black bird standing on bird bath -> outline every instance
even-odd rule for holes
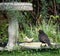
[[[44,33],[43,30],[39,30],[39,36],[38,34],[39,41],[43,43],[47,43],[49,47],[50,46],[51,46],[50,40],[49,39],[47,35],[47,34]]]

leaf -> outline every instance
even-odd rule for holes
[[[60,0],[56,0],[57,3],[60,3]]]

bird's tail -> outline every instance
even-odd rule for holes
[[[48,46],[51,47],[52,46],[51,43],[48,43]]]

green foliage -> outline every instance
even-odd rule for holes
[[[22,39],[25,38],[27,36],[29,38],[34,38],[34,41],[38,39],[38,32],[36,27],[35,26],[31,27],[33,26],[29,27],[28,24],[24,24],[24,29],[21,33],[20,31],[20,36],[19,37],[21,38],[19,38],[21,42],[25,40]]]
[[[57,28],[58,25],[57,24],[53,24],[53,22],[51,21],[48,22],[48,25],[43,19],[42,25],[39,26],[39,28],[43,30],[48,36],[51,40],[53,42],[58,42],[58,38],[60,42],[60,40],[59,37],[56,36],[60,34],[56,33],[59,32],[57,30],[58,26]]]
[[[22,51],[24,50],[20,51],[22,50],[17,51],[19,50],[10,52],[4,51],[0,52],[0,56],[60,56],[60,49],[58,50],[36,50],[38,51],[34,50],[28,50]]]
[[[6,22],[3,22],[0,26],[0,42],[3,42],[7,41],[8,37],[7,39],[8,33],[7,29],[8,25]]]
[[[19,40],[20,42],[23,42],[23,38],[25,38],[25,36],[28,36],[29,38],[34,38],[34,41],[38,40],[38,31],[39,29],[43,30],[47,34],[50,39],[53,39],[51,40],[52,42],[60,42],[60,35],[59,34],[60,34],[59,30],[58,31],[56,31],[58,27],[58,24],[53,24],[53,21],[51,19],[48,21],[48,23],[45,20],[42,21],[42,24],[40,24],[35,26],[31,24],[29,25],[30,22],[28,22],[29,20],[28,21],[29,17],[28,17],[28,19],[26,20],[25,16],[24,15],[22,15],[22,12],[15,11],[11,12],[10,11],[8,12],[10,16],[10,18],[14,17],[14,20],[15,18],[18,19],[19,23],[21,23],[23,26],[24,29],[23,29],[23,31],[20,31],[20,33],[19,33],[20,35],[19,35]],[[4,32],[5,31],[5,29],[8,29],[6,28],[7,27],[7,24],[5,25],[5,23],[4,24],[2,24],[2,26],[1,25],[0,36],[1,34],[4,34],[4,36],[1,36],[5,38],[2,38],[3,40],[2,41],[8,40],[6,38],[8,35],[5,35],[5,33],[7,34],[7,32]],[[55,19],[55,17],[54,16],[50,16],[53,17]],[[57,15],[56,18],[59,18]],[[3,32],[4,32],[4,33]]]
[[[60,4],[60,0],[56,0],[56,2]]]
[[[57,20],[58,17],[59,20],[59,16],[57,14],[56,16],[50,15],[50,18],[54,18],[52,19]]]
[[[19,33],[21,34],[20,35],[22,39],[22,41],[24,37],[27,36],[30,38],[34,38],[34,41],[38,41],[38,31],[39,29],[44,31],[48,36],[50,38],[51,42],[60,42],[60,33],[58,27],[58,25],[57,24],[53,24],[53,21],[48,21],[48,23],[46,23],[43,19],[42,23],[43,24],[41,24],[38,26],[39,25],[35,26],[28,26],[28,24],[24,24],[24,31]],[[57,30],[58,30],[58,31],[57,32]],[[22,35],[23,36],[21,36],[21,35]],[[20,38],[20,40],[21,40],[21,39]]]
[[[47,8],[48,7],[48,3],[46,2],[46,0],[41,0],[41,3],[42,3],[42,8],[41,11],[39,12],[42,15],[42,18],[45,19],[42,21],[42,24],[39,24],[39,26],[38,25],[35,26],[35,25],[32,25],[34,23],[32,22],[32,17],[31,14],[29,12],[20,12],[20,11],[7,11],[8,16],[10,20],[12,17],[14,17],[14,19],[13,19],[14,20],[14,19],[17,19],[19,21],[19,26],[21,24],[23,26],[24,29],[22,29],[22,31],[20,31],[20,33],[19,32],[20,36],[19,36],[19,41],[23,41],[23,39],[25,36],[28,36],[30,39],[32,37],[34,38],[34,40],[38,40],[38,30],[41,29],[53,40],[53,42],[60,42],[60,35],[59,35],[60,33],[59,30],[57,31],[56,29],[57,29],[58,26],[60,26],[58,24],[53,24],[54,21],[51,20],[53,18],[55,20],[60,17],[58,15],[54,16],[52,15],[50,16],[51,19],[48,22],[49,23],[45,22],[47,19],[46,19],[48,14],[48,9]],[[4,24],[2,24],[2,26],[0,26],[0,35],[3,34],[2,38],[3,37],[2,39],[3,39],[4,42],[6,38],[8,35],[5,34],[8,34],[6,29],[7,29],[7,24],[4,23]],[[51,5],[52,6],[52,0],[49,5]],[[59,2],[60,0],[56,0],[56,2]],[[32,0],[29,0],[31,2]],[[21,0],[20,0],[21,1]],[[6,31],[5,31],[6,30]],[[1,36],[0,37],[1,37]]]
[[[47,7],[48,5],[45,0],[41,0],[42,4],[42,9],[40,13],[41,15],[42,13],[43,19],[46,19],[48,14],[47,11],[48,13]]]

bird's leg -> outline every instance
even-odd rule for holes
[[[48,47],[48,44],[46,42],[45,45],[46,46]]]

